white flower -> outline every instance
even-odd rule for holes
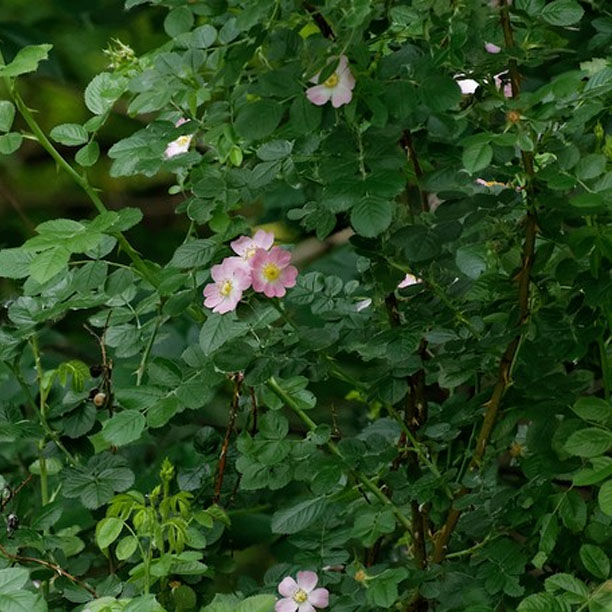
[[[318,582],[318,578],[317,574],[311,571],[302,571],[297,573],[297,581],[290,577],[285,577],[278,586],[278,591],[284,598],[276,602],[275,607],[275,612],[316,612],[315,608],[326,608],[329,604],[329,593],[327,589],[323,588],[315,588]]]
[[[318,84],[306,90],[306,94],[309,101],[316,105],[324,105],[331,99],[333,108],[337,108],[352,101],[352,91],[355,86],[355,79],[349,68],[347,56],[341,54],[337,69],[322,84]],[[310,80],[315,83],[319,82],[320,72]]]

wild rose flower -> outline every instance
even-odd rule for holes
[[[318,578],[317,574],[311,571],[302,571],[297,573],[297,581],[290,577],[285,577],[278,586],[278,591],[284,597],[275,603],[275,612],[315,612],[315,608],[326,608],[329,604],[329,593],[327,589],[323,588],[315,588],[318,582]]]
[[[319,106],[327,103],[331,99],[333,108],[337,108],[352,101],[352,91],[355,86],[355,79],[350,70],[348,64],[348,59],[345,55],[341,55],[335,72],[330,75],[322,84],[318,84],[306,90],[306,94],[309,101],[314,104]],[[319,83],[320,72],[311,79],[311,82]]]
[[[250,261],[251,265],[251,279],[253,288],[256,292],[263,293],[268,297],[283,297],[286,293],[286,289],[295,286],[298,272],[294,266],[289,265],[291,260],[291,253],[278,247],[274,247],[269,251],[262,249],[258,249]]]
[[[183,135],[172,141],[167,146],[164,155],[167,160],[175,156],[188,152],[193,138],[193,134],[191,135]],[[179,127],[189,120],[182,118],[175,123],[175,127]]]
[[[417,284],[421,282],[420,279],[409,273],[407,273],[402,281],[398,284],[398,288],[404,288]]]
[[[481,86],[478,82],[472,79],[464,78],[460,78],[464,75],[455,75],[455,81],[460,88],[463,95],[473,94]]]
[[[250,262],[258,249],[269,251],[273,245],[274,239],[274,233],[262,230],[258,230],[253,237],[242,236],[230,243],[231,248],[239,257],[234,259],[240,259],[245,267],[245,269],[250,271]]]
[[[493,43],[485,43],[484,47],[485,47],[486,52],[490,54],[496,54],[500,53],[502,49],[498,46]]]
[[[209,308],[212,308],[215,313],[223,314],[234,310],[241,298],[244,291],[250,286],[251,282],[249,273],[245,271],[236,258],[226,258],[222,263],[212,267],[211,276],[215,282],[206,285],[203,292],[205,297],[204,305]]]

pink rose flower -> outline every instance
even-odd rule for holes
[[[409,273],[407,273],[403,280],[398,284],[398,288],[404,288],[417,284],[421,282],[420,279]]]
[[[352,91],[355,86],[355,79],[350,70],[348,64],[348,60],[345,55],[341,55],[337,69],[321,84],[319,84],[320,73],[314,76],[310,81],[318,84],[306,89],[306,94],[309,101],[314,104],[319,106],[327,103],[331,99],[333,108],[337,108],[352,101]]]
[[[215,313],[223,314],[234,310],[241,298],[244,291],[250,286],[251,282],[249,273],[244,270],[238,258],[227,258],[219,264],[212,267],[211,276],[215,282],[207,285],[204,289],[203,293],[205,297],[204,305],[209,308],[212,308]]]
[[[257,292],[263,293],[268,297],[283,297],[286,293],[286,289],[295,286],[298,272],[294,266],[289,265],[291,260],[291,253],[278,247],[274,247],[269,251],[262,249],[258,249],[250,261],[251,265],[251,277],[253,289]]]
[[[193,134],[191,135],[183,135],[172,141],[167,146],[164,155],[167,160],[175,156],[188,152],[193,138]],[[182,118],[175,123],[175,127],[179,127],[189,120]]]
[[[493,43],[485,43],[484,47],[485,47],[486,52],[492,54],[496,54],[500,53],[502,49],[498,46]]]
[[[290,577],[285,577],[278,586],[278,591],[284,597],[275,603],[275,612],[315,612],[315,608],[326,608],[329,604],[329,593],[327,589],[323,588],[315,588],[318,582],[318,578],[317,574],[311,571],[303,571],[297,573],[297,581]]]
[[[258,230],[253,237],[242,236],[230,243],[231,248],[239,257],[234,259],[240,259],[245,267],[245,269],[250,271],[250,261],[258,249],[269,251],[273,245],[274,239],[274,233],[262,230]]]

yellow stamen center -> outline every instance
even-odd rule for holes
[[[276,281],[279,277],[281,273],[281,269],[277,265],[273,263],[268,263],[263,266],[262,272],[263,276],[268,282],[272,282]]]
[[[191,137],[186,135],[184,135],[177,138],[176,143],[180,146],[188,146],[190,143]]]
[[[295,602],[300,604],[305,602],[308,600],[308,596],[306,592],[304,590],[300,589],[295,593],[295,594],[293,598]]]
[[[230,294],[232,290],[232,282],[229,280],[225,280],[227,281],[224,281],[220,289],[220,294],[224,297],[228,297]]]
[[[334,73],[324,81],[323,85],[326,87],[331,88],[335,87],[338,83],[339,81],[339,77],[337,73]]]
[[[255,255],[257,248],[258,247],[249,247],[251,248],[247,248],[244,254],[244,259],[248,260],[249,259]]]

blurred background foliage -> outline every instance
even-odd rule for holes
[[[55,46],[50,58],[34,77],[21,80],[20,87],[28,105],[37,111],[40,123],[47,132],[56,125],[69,122],[83,123],[90,115],[83,101],[83,91],[88,82],[109,64],[103,52],[114,39],[119,39],[140,54],[165,42],[162,24],[166,11],[149,7],[125,11],[123,0],[1,0],[0,5],[0,49],[8,62],[22,46],[49,42]],[[0,247],[17,246],[30,236],[35,225],[44,220],[57,217],[88,218],[91,213],[87,198],[68,176],[58,171],[49,157],[34,141],[25,143],[18,153],[10,156],[0,156]],[[173,176],[160,174],[152,179],[141,177],[114,179],[107,173],[111,161],[103,154],[113,144],[138,129],[142,120],[129,118],[119,103],[111,119],[100,133],[101,159],[89,172],[91,182],[102,190],[108,207],[114,209],[126,206],[138,206],[145,212],[146,222],[134,231],[133,241],[137,247],[147,244],[147,253],[153,260],[164,261],[171,255],[176,244],[183,240],[186,228],[184,217],[175,216],[174,209],[181,199],[168,195],[168,187],[173,181]],[[163,229],[169,240],[147,241],[148,232],[159,232]]]

